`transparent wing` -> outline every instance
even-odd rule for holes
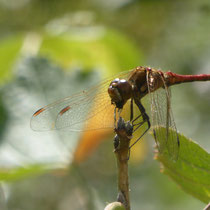
[[[71,130],[79,130],[83,129],[88,130],[103,128],[112,128],[114,125],[113,119],[114,113],[114,107],[111,103],[111,100],[108,94],[108,88],[111,81],[117,77],[120,78],[127,78],[130,72],[130,71],[118,75],[110,78],[104,81],[98,85],[76,94],[46,106],[40,109],[32,115],[31,124],[31,129],[41,131],[49,130],[67,128]]]
[[[166,84],[162,75],[159,75],[159,78],[154,79],[152,76],[152,73],[148,73],[149,75],[147,76],[148,82],[148,87],[150,95],[151,102],[151,108],[152,126],[154,137],[160,153],[164,153],[167,150],[172,159],[177,160],[178,156],[179,148],[179,140],[174,120],[170,102],[171,102],[170,97],[171,96],[170,91]],[[159,88],[158,90],[154,91],[153,92],[153,88],[157,85],[154,83],[158,81],[158,79],[161,79],[163,83],[164,87],[165,88]]]

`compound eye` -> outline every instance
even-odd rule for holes
[[[117,78],[113,80],[112,83],[117,83],[121,80],[118,78]]]
[[[109,87],[108,90],[109,95],[113,104],[115,104],[117,108],[123,108],[123,107],[127,100],[131,98],[132,94],[132,87],[130,83],[127,80],[123,79],[120,80],[119,77],[111,82]]]
[[[121,79],[117,78],[115,79],[111,82],[109,87],[112,88],[116,87],[117,85],[120,81],[120,80]]]
[[[123,79],[119,80],[119,83],[127,83],[127,80]]]
[[[132,87],[131,85],[127,80],[123,79],[119,81],[117,85],[117,87],[123,99],[126,101],[131,97],[132,91]]]

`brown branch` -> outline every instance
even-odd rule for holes
[[[210,210],[210,203],[203,209],[204,210]]]
[[[115,130],[116,134],[115,138],[114,143],[115,150],[114,151],[116,155],[117,160],[118,174],[118,196],[117,201],[121,202],[124,206],[125,206],[126,210],[130,210],[129,189],[128,167],[129,151],[129,147],[130,141],[132,137],[133,128],[130,122],[126,122],[120,117],[117,124],[117,128]]]

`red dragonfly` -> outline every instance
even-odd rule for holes
[[[134,127],[134,131],[136,130],[144,124],[146,125],[145,131],[142,134],[131,146],[135,144],[150,128],[152,123],[152,129],[158,148],[161,153],[167,151],[173,159],[178,159],[179,146],[180,144],[171,108],[169,87],[176,84],[197,81],[205,81],[210,80],[210,75],[205,74],[195,75],[181,75],[170,72],[165,72],[151,68],[139,66],[132,70],[120,74],[104,81],[100,84],[61,100],[48,105],[40,109],[33,114],[31,121],[31,129],[41,131],[67,128],[70,130],[89,130],[115,127],[116,122],[120,116],[130,120]],[[150,118],[142,104],[142,100],[147,94],[150,100],[151,109]],[[117,108],[119,112],[115,113]]]

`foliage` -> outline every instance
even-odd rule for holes
[[[172,178],[183,190],[204,202],[208,203],[210,199],[210,154],[208,153],[196,143],[191,140],[183,135],[179,134],[180,146],[178,157],[178,161],[175,161],[171,158],[169,152],[165,151],[161,154],[157,152],[156,159],[161,162],[162,168],[162,172],[166,174]],[[176,131],[170,130],[171,133]],[[169,139],[172,135],[169,135]],[[164,142],[158,142],[161,144]],[[165,129],[164,127],[160,129]]]
[[[75,150],[77,142],[80,141],[79,148],[83,148],[82,152],[76,153],[76,159],[81,160],[85,157],[100,143],[101,139],[106,137],[107,133],[91,134],[95,136],[94,142],[87,142],[85,137],[80,139],[79,133],[66,132],[36,133],[30,129],[30,119],[33,113],[42,106],[59,99],[70,95],[100,82],[102,75],[109,75],[122,69],[128,67],[129,62],[136,66],[140,57],[135,48],[124,36],[104,28],[101,34],[96,28],[94,35],[97,39],[91,37],[87,40],[85,32],[72,33],[63,33],[58,35],[47,33],[40,34],[32,33],[10,37],[2,42],[3,47],[0,51],[0,57],[4,58],[1,62],[1,68],[5,70],[0,77],[2,85],[1,92],[2,97],[1,110],[2,122],[1,139],[2,143],[1,148],[2,155],[1,162],[9,162],[7,167],[3,166],[0,172],[0,179],[3,181],[13,180],[35,174],[39,174],[52,168],[61,167],[65,154],[69,154],[69,150]],[[59,142],[63,142],[63,147],[67,147],[62,155],[54,155],[59,152],[62,147]],[[47,143],[49,148],[37,155],[37,149],[45,147]],[[74,158],[67,160],[63,167],[66,167]],[[8,160],[8,154],[16,160]],[[49,162],[46,158],[54,156]],[[35,43],[31,48],[31,42]],[[30,164],[26,160],[31,159]],[[26,165],[24,168],[18,166]],[[12,148],[19,152],[14,152]],[[5,72],[7,72],[7,81]],[[23,160],[20,156],[24,156]],[[122,45],[125,50],[122,50]],[[80,36],[79,40],[76,38]]]
[[[22,1],[0,1],[0,39],[0,87],[0,178],[3,182],[3,190],[7,196],[8,209],[45,209],[60,208],[65,209],[66,202],[70,200],[70,206],[75,209],[78,203],[79,208],[102,209],[105,202],[112,200],[115,195],[115,165],[112,154],[112,143],[100,140],[100,135],[93,134],[89,136],[70,133],[51,132],[47,133],[37,133],[30,130],[29,123],[31,116],[35,110],[57,99],[70,95],[74,90],[83,89],[90,85],[97,83],[102,78],[139,65],[147,65],[165,70],[169,69],[178,73],[209,73],[209,13],[210,5],[208,1],[135,1],[56,1],[26,0]],[[162,161],[164,172],[176,182],[172,182],[167,177],[159,173],[158,164],[151,159],[152,155],[147,147],[148,140],[144,139],[132,149],[130,163],[131,191],[131,197],[133,209],[172,209],[201,209],[203,203],[189,196],[190,193],[206,203],[209,199],[209,186],[207,178],[209,171],[208,163],[209,155],[200,147],[181,135],[181,142],[187,153],[180,148],[181,157],[177,162],[173,162],[167,153],[157,155],[158,160]],[[208,151],[209,147],[209,119],[210,114],[209,83],[204,84],[194,84],[182,85],[173,88],[172,106],[178,130],[196,140]],[[66,179],[56,169],[72,167],[75,149],[81,155],[78,159],[82,160],[89,157],[85,162],[80,162],[82,170],[73,178],[71,169]],[[144,157],[144,162],[140,162],[138,158],[134,164],[132,157],[137,153]],[[76,186],[67,183],[78,178]],[[177,188],[174,183],[178,183],[186,193]],[[89,141],[94,135],[96,141]],[[87,195],[91,204],[86,203]],[[87,181],[82,183],[82,177]],[[88,190],[84,190],[84,185]],[[62,205],[58,207],[60,201]]]

